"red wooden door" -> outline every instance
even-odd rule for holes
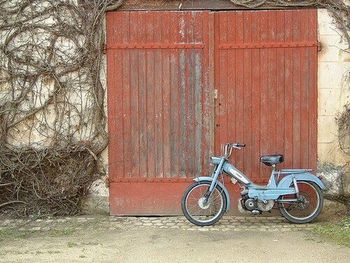
[[[316,167],[317,119],[317,92],[316,88],[317,60],[317,10],[291,10],[293,11],[195,12],[113,12],[107,14],[108,110],[110,142],[109,147],[110,213],[116,215],[179,214],[182,192],[195,176],[208,174],[208,158],[215,148],[215,154],[221,154],[220,146],[226,142],[244,142],[248,146],[242,151],[236,152],[232,160],[256,182],[265,182],[270,171],[259,163],[259,154],[280,153],[285,155],[285,167]],[[229,186],[234,207],[240,189]],[[219,98],[214,102],[214,85]]]
[[[220,152],[220,144],[227,142],[241,142],[247,145],[243,151],[236,151],[232,159],[236,165],[256,182],[267,182],[270,175],[270,169],[259,162],[259,155],[280,153],[285,155],[285,163],[280,167],[301,168],[316,168],[317,122],[317,12],[314,8],[309,10],[266,11],[220,12],[215,14],[215,84],[218,91],[218,98],[216,102],[215,143],[215,152]]]
[[[176,214],[180,212],[180,202],[182,193],[193,177],[207,173],[209,156],[213,149],[213,103],[209,101],[211,96],[209,81],[209,12],[114,12],[107,14],[108,101],[108,112],[110,140],[109,149],[110,209],[110,213],[119,215]]]

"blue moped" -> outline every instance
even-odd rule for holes
[[[268,184],[264,186],[257,185],[250,181],[250,179],[235,167],[229,161],[233,149],[242,149],[246,144],[232,143],[224,145],[224,155],[220,157],[211,157],[211,162],[215,167],[211,177],[198,177],[194,179],[195,182],[188,187],[183,195],[181,204],[183,213],[188,220],[192,223],[199,226],[207,226],[212,225],[219,221],[223,214],[229,210],[230,204],[230,197],[223,180],[219,180],[220,175],[227,174],[233,183],[239,183],[242,189],[240,199],[238,203],[240,211],[249,211],[254,214],[258,214],[271,211],[276,205],[280,210],[281,214],[289,221],[295,223],[308,223],[315,219],[320,213],[322,209],[324,200],[322,192],[325,186],[319,177],[312,174],[310,169],[285,169],[277,170],[276,165],[284,161],[283,155],[267,155],[261,156],[260,161],[264,164],[272,167],[272,172]]]

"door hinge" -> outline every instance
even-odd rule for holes
[[[214,89],[214,99],[218,99],[218,90],[216,89]]]

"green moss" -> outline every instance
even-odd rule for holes
[[[28,229],[19,230],[16,228],[6,228],[8,229],[4,229],[0,230],[0,242],[5,241],[28,239],[34,237],[44,237],[48,236],[53,237],[59,237],[70,236],[74,234],[75,230],[71,228],[59,229],[55,229],[46,231],[40,230],[42,231],[35,231]]]
[[[336,242],[337,244],[344,245],[348,247],[350,247],[350,216],[347,216],[342,220],[338,223],[328,223],[323,225],[319,225],[314,228],[313,232],[318,234],[327,239]]]
[[[69,248],[76,247],[78,246],[78,244],[74,242],[68,242],[67,245]]]
[[[5,230],[0,230],[0,242],[2,241],[11,239],[12,240],[25,239],[30,237],[32,232],[33,231],[24,230],[26,231],[20,231],[16,229],[3,229]]]

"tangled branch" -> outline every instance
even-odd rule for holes
[[[79,212],[81,199],[85,196],[92,182],[104,172],[98,166],[96,158],[108,144],[104,99],[105,91],[100,78],[104,39],[103,20],[105,11],[112,3],[116,8],[122,1],[100,0],[0,0],[0,154],[0,211],[15,211],[17,215],[38,214],[74,214]]]
[[[344,110],[338,117],[337,119],[338,127],[338,131],[339,137],[338,135],[340,149],[345,153],[349,154],[350,156],[350,103],[349,103],[345,105]]]
[[[95,173],[97,162],[85,146],[72,146],[61,148],[48,148],[40,149],[28,148],[12,149],[5,147],[0,148],[0,153],[2,157],[0,165],[1,169],[0,200],[2,201],[0,208],[7,209],[5,212],[12,212],[19,216],[28,215],[70,215],[79,213],[81,205],[81,197],[86,196],[88,189],[91,184],[99,176]]]
[[[123,1],[109,0],[0,0],[0,213],[13,213],[20,216],[31,214],[43,215],[48,214],[62,215],[79,213],[81,200],[87,193],[92,182],[104,172],[99,165],[99,156],[108,143],[108,137],[106,131],[105,92],[101,77],[103,58],[102,52],[105,39],[103,21],[105,11],[117,9]],[[350,15],[349,6],[342,1],[318,0],[311,1],[283,0],[231,0],[234,4],[251,8],[266,6],[291,7],[302,6],[317,6],[327,8],[333,16],[338,27],[342,32],[350,47]]]

